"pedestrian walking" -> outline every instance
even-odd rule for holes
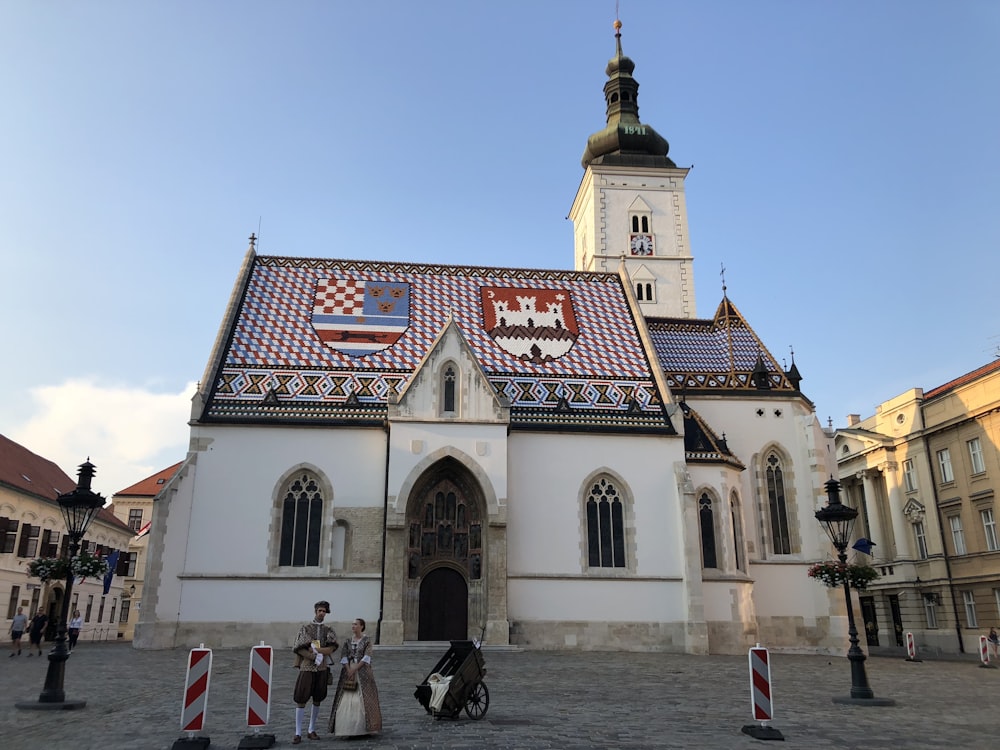
[[[9,631],[12,639],[11,644],[12,651],[10,658],[21,654],[21,641],[24,631],[27,627],[28,618],[23,611],[23,607],[18,607],[17,611],[12,621]]]
[[[1000,637],[997,632],[995,627],[991,627],[987,639],[992,658],[996,659],[1000,653]]]
[[[70,654],[76,646],[83,624],[83,619],[79,610],[75,610],[72,617],[69,622],[68,629],[68,641]]]
[[[295,667],[299,669],[292,697],[296,705],[295,718],[295,733],[291,744],[300,744],[302,740],[302,730],[306,704],[312,701],[307,737],[312,740],[320,739],[315,730],[321,702],[327,697],[331,673],[330,669],[331,657],[339,645],[335,631],[323,622],[330,609],[329,601],[318,601],[314,606],[314,617],[312,621],[301,626],[292,644],[295,655]]]
[[[48,617],[41,608],[37,612],[31,620],[29,630],[29,657],[33,655],[31,652],[37,648],[37,655],[42,655],[41,644],[45,629],[48,622]]]

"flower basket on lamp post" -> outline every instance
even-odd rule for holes
[[[866,589],[880,575],[873,566],[862,564],[849,564],[845,562],[833,561],[825,561],[811,565],[806,574],[830,588],[840,588],[846,581],[851,588],[861,591]]]

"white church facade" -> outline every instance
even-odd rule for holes
[[[637,85],[617,34],[617,50],[606,71],[607,126],[588,140],[581,183],[572,207],[576,270],[536,270],[258,255],[251,240],[193,408],[189,454],[155,502],[142,614],[135,636],[136,647],[285,644],[313,600],[328,599],[337,624],[362,616],[383,645],[484,636],[487,642],[533,648],[624,649],[739,654],[755,642],[788,651],[840,651],[846,628],[842,600],[806,576],[808,564],[830,556],[829,544],[812,514],[826,502],[823,485],[835,469],[830,440],[800,388],[799,370],[781,368],[725,293],[713,319],[697,319],[682,170],[667,157],[667,141],[638,119]]]

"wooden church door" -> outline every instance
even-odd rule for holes
[[[424,641],[464,640],[468,638],[468,587],[462,574],[446,566],[434,570],[423,577],[420,588],[418,639]]]

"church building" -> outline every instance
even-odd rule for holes
[[[842,599],[806,576],[808,564],[830,556],[830,545],[812,514],[826,502],[823,484],[836,469],[829,440],[801,388],[797,367],[781,368],[724,291],[713,318],[697,319],[684,187],[687,171],[670,160],[667,141],[639,118],[634,62],[623,54],[618,21],[615,52],[606,69],[607,123],[585,143],[582,180],[573,201],[574,270],[545,270],[258,255],[252,238],[192,409],[189,454],[155,501],[143,606],[134,641],[138,647],[286,645],[314,601],[326,598],[340,627],[361,616],[382,645],[474,637],[534,649],[619,649],[698,653],[741,653],[756,643],[787,651],[841,651],[846,629]]]

